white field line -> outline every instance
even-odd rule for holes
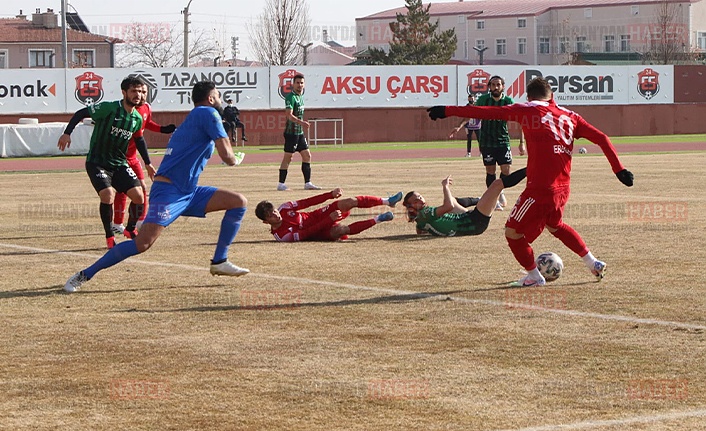
[[[706,330],[706,325],[688,323],[610,314],[605,314],[565,309],[548,308],[534,305],[510,303],[506,301],[467,298],[441,294],[417,292],[336,282],[309,279],[297,277],[273,275],[262,273],[250,273],[247,277],[257,277],[275,280],[295,282],[329,287],[399,295],[408,295],[423,298],[433,298],[438,297],[445,300],[449,299],[457,302],[471,304],[479,304],[511,308],[531,309],[532,310],[568,316],[602,320],[607,321],[619,321],[640,324],[647,324],[693,330]],[[86,253],[55,250],[9,244],[0,243],[0,247],[35,252],[60,254],[88,258],[96,261],[100,256]],[[152,266],[176,268],[192,271],[208,271],[208,266],[199,266],[150,261],[134,257],[129,262]]]
[[[503,431],[557,431],[578,430],[591,429],[600,427],[615,426],[621,426],[633,424],[651,423],[675,420],[696,417],[706,417],[706,409],[666,413],[660,414],[629,417],[620,419],[604,420],[591,420],[567,424],[547,425]]]

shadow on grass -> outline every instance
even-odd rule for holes
[[[454,291],[450,292],[444,292],[428,293],[424,292],[395,295],[380,296],[372,298],[362,299],[348,299],[336,301],[315,302],[297,303],[299,302],[287,303],[260,304],[204,306],[182,308],[163,310],[143,310],[134,308],[118,311],[123,312],[169,313],[176,312],[207,312],[230,311],[258,311],[281,310],[293,310],[306,307],[335,307],[370,304],[385,304],[404,303],[424,299],[439,297],[446,297],[453,294],[459,293],[462,291]],[[249,302],[246,298],[245,302]]]
[[[0,299],[27,298],[43,297],[48,296],[63,294],[63,284],[59,285],[56,285],[34,289],[27,289],[8,291],[0,291]]]

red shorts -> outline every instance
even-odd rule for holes
[[[307,224],[311,225],[319,223],[323,219],[330,219],[330,214],[335,211],[339,210],[338,203],[340,201],[335,201],[330,204],[316,210],[308,213]],[[340,238],[333,238],[331,235],[331,229],[339,223],[331,220],[331,225],[328,224],[318,232],[310,236],[308,240],[315,241],[335,241],[339,239],[345,239],[348,237]],[[342,219],[346,218],[350,215],[350,211],[346,212],[342,212]]]
[[[519,233],[523,234],[530,244],[542,233],[546,226],[557,227],[562,223],[563,211],[569,197],[570,192],[569,189],[562,189],[554,192],[531,190],[524,190],[518,199],[509,216],[505,226],[514,229]]]
[[[143,181],[145,177],[143,168],[141,162],[136,158],[128,158],[127,160],[128,164],[136,174],[138,179],[142,181]]]

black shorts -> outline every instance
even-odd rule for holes
[[[304,135],[305,134],[297,135],[289,134],[285,133],[284,136],[285,141],[284,148],[284,152],[288,153],[292,153],[299,152],[309,149],[309,146]]]
[[[120,192],[125,193],[130,189],[136,187],[141,187],[140,180],[133,170],[128,166],[123,166],[113,170],[107,169],[93,163],[87,162],[85,164],[87,173],[96,192],[98,193],[104,189],[111,187]]]
[[[479,235],[486,231],[491,217],[483,215],[476,207],[474,210],[463,213],[463,223],[461,223],[459,231],[457,233],[458,236],[471,235]]]
[[[512,164],[512,153],[510,148],[502,147],[491,148],[481,147],[480,149],[483,160],[483,164],[486,166],[494,166],[497,162],[497,165],[508,165]]]

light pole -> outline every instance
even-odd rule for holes
[[[479,48],[475,46],[474,45],[473,49],[478,52],[479,56],[479,65],[483,65],[483,61],[484,51],[488,49],[488,47]]]
[[[303,65],[307,65],[307,49],[313,45],[313,42],[309,42],[308,44],[304,44],[298,43],[299,46],[303,48]]]
[[[62,9],[61,13],[62,25],[62,62],[65,69],[68,67],[68,49],[67,26],[66,13],[67,4],[67,0],[62,0]],[[51,66],[54,67],[54,65]]]
[[[188,50],[189,18],[189,6],[193,0],[189,0],[187,5],[182,12],[184,16],[184,45],[183,62],[182,67],[188,67],[188,63],[189,59]]]

